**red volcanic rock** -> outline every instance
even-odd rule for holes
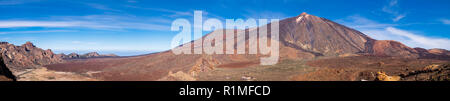
[[[0,81],[8,81],[12,80],[15,81],[16,79],[16,78],[6,66],[4,63],[3,59],[4,58],[0,57]],[[2,55],[0,52],[0,56]]]
[[[417,47],[415,48],[414,48],[417,52],[422,53],[428,53],[428,50],[423,48]]]
[[[376,40],[378,41],[374,41],[372,45],[371,43],[371,48],[369,49],[369,53],[370,53],[377,56],[391,56],[404,57],[408,57],[415,58],[419,57],[419,52],[424,50],[418,49],[419,51],[418,51],[415,49],[409,47],[399,42],[391,40]]]
[[[72,53],[68,55],[67,54],[67,58],[79,58],[80,56],[76,53]]]
[[[3,43],[0,43],[0,47],[2,55],[4,61],[6,65],[10,68],[13,73],[27,69],[31,68],[35,68],[41,65],[45,65],[49,64],[58,63],[64,61],[50,50],[44,50],[40,48],[37,47],[30,42],[28,42],[20,46],[16,46],[5,42],[1,42]]]
[[[443,49],[439,49],[435,48],[436,49],[429,49],[428,52],[432,54],[441,55],[450,55],[450,52],[447,50]]]
[[[96,52],[89,52],[91,53],[84,54],[88,57],[97,57],[101,55]]]

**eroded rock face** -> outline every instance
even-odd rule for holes
[[[401,79],[401,77],[399,76],[390,76],[388,75],[384,72],[377,72],[376,82],[377,81],[400,81]]]
[[[195,76],[200,72],[202,72],[214,70],[217,64],[221,64],[219,62],[210,56],[205,56],[207,57],[202,57],[202,58],[197,60],[192,68],[189,73],[193,76]]]
[[[37,47],[30,42],[26,42],[26,43],[20,46],[16,46],[12,44],[10,44],[6,42],[2,42],[1,44],[0,42],[0,52],[6,65],[13,73],[13,74],[17,75],[16,73],[23,71],[26,69],[33,69],[41,65],[44,65],[58,63],[63,62],[63,60],[55,54],[49,49],[48,50],[44,50],[40,48]]]
[[[0,57],[0,81],[4,81],[4,80],[8,81],[11,80],[15,81],[16,79],[16,78],[12,73],[6,66],[4,63],[3,59],[4,58]],[[1,56],[1,52],[0,54]]]

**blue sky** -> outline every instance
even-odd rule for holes
[[[170,42],[177,32],[170,31],[171,22],[178,18],[190,19],[192,24],[194,10],[202,10],[204,19],[209,18],[225,19],[250,18],[273,18],[282,19],[296,16],[303,12],[329,19],[360,31],[376,39],[383,40],[396,40],[404,43],[412,47],[437,48],[450,49],[450,0],[444,0],[269,0],[157,0],[52,0],[0,0],[0,41],[5,41],[19,45],[31,40],[36,46],[46,49],[51,49],[58,53],[99,51],[101,53],[115,53],[121,55],[134,55],[170,49]]]

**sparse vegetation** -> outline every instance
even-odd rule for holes
[[[246,79],[241,79],[244,77],[248,78],[249,77],[254,78],[250,80],[259,81],[286,81],[290,80],[291,76],[297,74],[305,73],[310,71],[314,68],[308,68],[308,66],[304,65],[305,61],[303,60],[284,60],[275,65],[269,66],[255,66],[244,68],[217,68],[217,69],[213,71],[200,73],[199,77],[198,75],[199,80],[206,80],[233,81],[246,81]]]

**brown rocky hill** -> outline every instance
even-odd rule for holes
[[[63,60],[55,54],[49,49],[48,50],[44,50],[40,48],[37,47],[30,42],[26,42],[26,43],[20,46],[16,46],[12,44],[10,44],[6,42],[1,42],[0,45],[0,52],[5,63],[14,74],[18,72],[24,71],[26,69],[32,69],[37,67],[43,65],[58,63],[63,62]]]
[[[10,68],[5,67],[7,66],[5,65],[2,57],[0,57],[0,81],[11,81],[11,80],[15,81],[16,79],[16,78],[9,69]],[[0,54],[1,56],[1,52]]]
[[[366,49],[368,53],[378,56],[394,56],[407,57],[411,57],[415,58],[419,57],[419,53],[428,53],[425,51],[418,51],[415,49],[409,47],[399,42],[391,40],[377,40],[379,41],[374,41],[374,42],[370,44],[369,48]]]
[[[440,55],[450,55],[450,51],[443,49],[439,49],[435,48],[434,49],[430,49],[426,52],[433,54]]]

